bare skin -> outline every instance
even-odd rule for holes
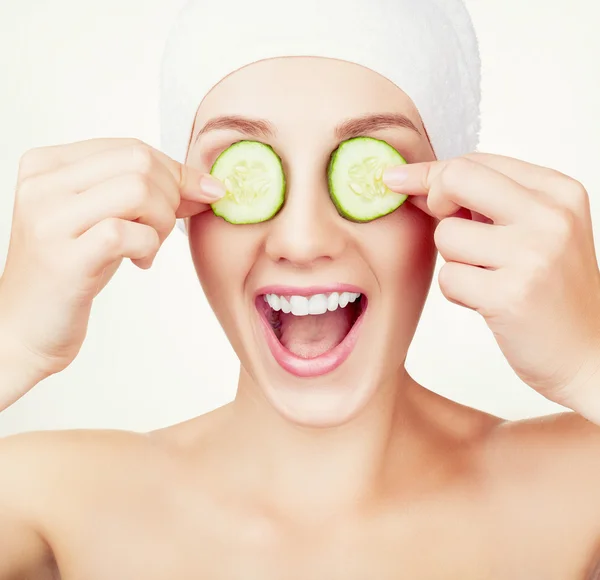
[[[598,504],[600,430],[574,413],[512,424],[460,406],[414,385],[415,429],[421,436],[419,455],[402,454],[404,430],[399,426],[385,453],[382,469],[370,482],[370,488],[353,501],[325,502],[306,488],[319,484],[318,474],[307,474],[292,487],[276,489],[270,473],[241,450],[235,423],[235,402],[195,420],[146,435],[113,431],[80,431],[21,435],[1,442],[0,467],[3,474],[0,533],[3,557],[0,578],[52,578],[59,565],[63,579],[179,578],[250,579],[310,578],[362,580],[366,578],[514,579],[529,578],[592,580],[597,557],[600,511]]]
[[[241,69],[217,85],[199,107],[195,132],[213,116],[234,114],[266,118],[279,129],[272,142],[291,178],[285,210],[274,220],[248,228],[233,227],[207,212],[208,191],[196,186],[221,149],[245,136],[238,130],[209,131],[191,144],[186,168],[134,142],[89,142],[34,154],[22,166],[9,257],[0,288],[0,374],[0,409],[7,406],[44,378],[69,366],[82,344],[91,302],[126,257],[147,268],[177,217],[189,217],[190,250],[204,291],[242,363],[236,401],[191,421],[147,434],[116,431],[79,431],[23,434],[0,440],[0,580],[173,578],[363,580],[372,578],[593,580],[600,558],[600,427],[574,413],[513,423],[449,401],[419,385],[405,371],[404,362],[431,280],[434,260],[433,219],[410,202],[389,216],[361,226],[343,221],[330,205],[321,173],[329,151],[337,146],[331,129],[341,121],[375,111],[402,113],[421,131],[387,128],[372,133],[388,140],[414,162],[436,159],[415,107],[400,90],[371,71],[345,63],[301,59],[260,63]],[[369,297],[369,313],[354,353],[338,369],[309,383],[282,370],[256,336],[252,292],[263,283],[322,284],[333,279],[362,285]],[[87,212],[75,196],[124,201],[122,206],[99,203]],[[71,269],[59,269],[53,255],[69,253]],[[49,205],[33,216],[38,188]],[[81,222],[68,241],[57,224],[65,226]],[[54,286],[32,283],[36,274],[46,280],[51,270]],[[263,89],[275,77],[282,92]],[[148,187],[132,199],[132,183]],[[110,215],[129,222],[117,231]],[[98,222],[97,237],[82,237]]]

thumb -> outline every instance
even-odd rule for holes
[[[213,203],[224,196],[226,193],[225,185],[219,180],[209,174],[191,166],[183,164],[179,166],[179,189],[182,200],[195,201],[199,201],[207,203]]]
[[[225,185],[219,180],[208,174],[188,165],[180,165],[179,172],[179,176],[180,204],[176,212],[176,217],[181,218],[190,217],[210,209],[210,205],[223,197],[226,193]]]
[[[176,161],[161,151],[156,149],[154,150],[159,158],[166,166],[173,176],[179,189],[180,196],[182,201],[199,202],[207,204],[213,203],[225,195],[226,191],[225,185],[219,180],[207,173],[200,170],[190,165]]]
[[[187,164],[178,162],[159,150],[155,150],[159,158],[166,166],[174,178],[180,194],[180,203],[176,213],[176,218],[186,218],[205,211],[210,208],[211,204],[222,198],[226,193],[225,185],[219,180],[207,173]]]

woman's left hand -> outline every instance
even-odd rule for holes
[[[484,317],[508,362],[522,380],[545,397],[589,417],[588,406],[600,412],[600,273],[595,252],[588,194],[582,184],[559,172],[505,156],[475,153],[446,161],[425,162],[399,166],[387,171],[384,178],[391,190],[411,196],[408,200],[440,221],[435,231],[435,244],[446,262],[438,273],[441,292],[449,301],[477,311]]]

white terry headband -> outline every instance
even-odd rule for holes
[[[438,159],[445,159],[465,154],[476,149],[480,129],[481,67],[477,40],[470,17],[462,0],[191,0],[182,9],[170,34],[163,57],[161,80],[161,148],[165,153],[181,163],[185,161],[190,134],[198,107],[206,94],[227,75],[244,66],[263,59],[286,56],[318,56],[344,60],[367,67],[392,81],[410,97],[418,109]]]

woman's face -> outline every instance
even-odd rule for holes
[[[209,211],[191,218],[188,227],[192,257],[206,295],[240,359],[244,372],[240,387],[259,393],[286,419],[299,424],[317,426],[339,425],[356,416],[403,365],[431,282],[436,253],[433,238],[434,220],[407,201],[393,213],[369,223],[352,223],[339,215],[328,192],[327,168],[330,156],[343,140],[360,135],[376,137],[390,143],[409,163],[435,159],[417,110],[408,96],[384,77],[359,65],[317,57],[292,57],[258,61],[231,74],[214,87],[199,107],[188,155],[188,163],[208,172],[219,154],[236,141],[247,139],[269,144],[281,158],[287,183],[284,206],[272,220],[252,225],[232,225]],[[273,311],[265,301],[265,293],[286,297],[325,294],[325,298],[348,291],[364,295],[361,299],[322,314],[299,316]],[[400,125],[374,125],[364,118],[370,115],[398,115],[410,120],[416,129]],[[213,121],[226,115],[251,119],[231,125],[228,120]]]

